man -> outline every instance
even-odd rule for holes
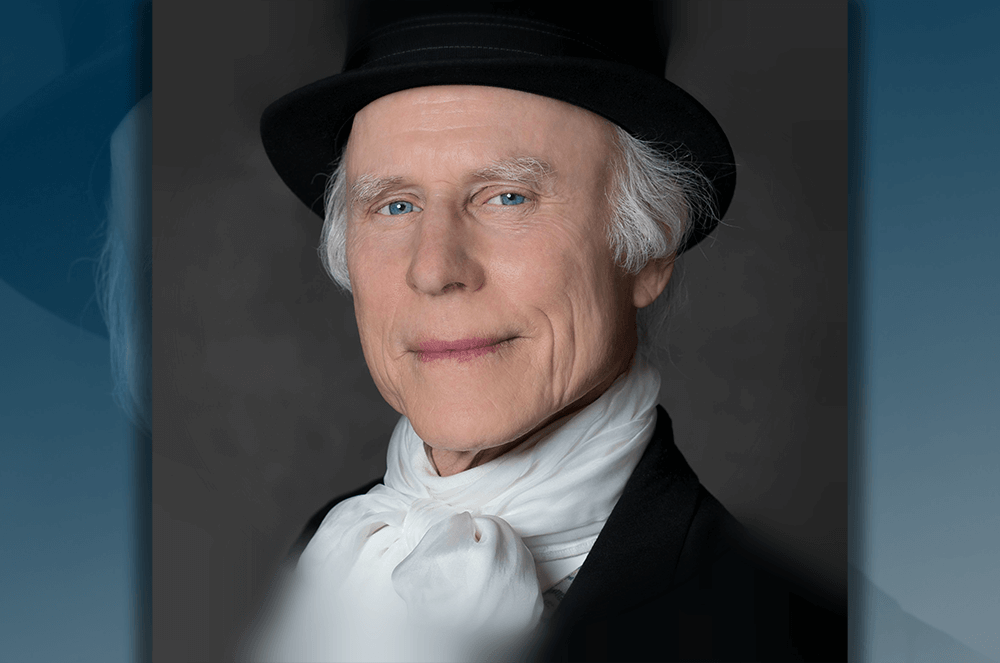
[[[556,16],[419,14],[353,35],[345,73],[297,90],[272,105],[262,119],[262,136],[273,166],[301,200],[325,217],[324,258],[333,277],[352,292],[365,359],[382,396],[403,415],[391,441],[386,479],[318,514],[303,537],[301,557],[263,658],[318,660],[457,659],[510,655],[512,646],[542,658],[698,660],[837,660],[847,647],[843,620],[815,594],[779,574],[746,543],[735,520],[703,489],[673,444],[668,417],[656,404],[660,376],[640,357],[636,317],[660,298],[671,277],[675,258],[710,233],[732,197],[735,180],[728,140],[710,114],[684,92],[649,72],[663,69],[634,33],[587,35]],[[314,174],[336,162],[326,193]]]

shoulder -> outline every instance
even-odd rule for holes
[[[637,613],[647,610],[676,618],[681,659],[699,655],[698,660],[824,661],[845,661],[847,657],[847,627],[846,600],[829,593],[818,579],[799,572],[775,550],[752,536],[727,513],[727,518],[708,517],[705,524],[714,521],[718,528],[713,534],[695,532],[674,574],[673,584]]]
[[[577,602],[576,611],[542,650],[544,660],[771,661],[845,661],[847,656],[846,606],[822,592],[809,579],[796,576],[761,545],[753,541],[736,519],[700,485],[700,496],[675,566],[671,566],[667,550],[660,555],[662,563],[622,572],[634,560],[648,554],[634,549],[631,544],[620,546],[618,557],[606,568],[591,567],[591,574],[606,574],[610,581],[625,579],[628,588],[620,591],[611,590],[596,601]],[[586,563],[577,581],[587,574]]]
[[[355,490],[334,498],[321,508],[307,521],[300,534],[289,550],[286,563],[294,564],[315,534],[330,510],[344,500],[367,493],[377,485],[382,483],[384,479],[378,478]]]
[[[672,441],[668,416],[661,410],[653,440],[558,611],[542,653],[546,660],[665,660],[813,661],[846,660],[846,610],[843,602],[825,595],[816,584],[789,571],[789,565],[750,536],[733,515],[701,484]]]

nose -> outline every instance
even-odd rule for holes
[[[485,272],[481,263],[475,256],[473,230],[467,226],[460,212],[441,208],[433,210],[425,209],[414,238],[410,263],[407,273],[407,283],[416,292],[434,296],[461,291],[475,292],[485,284]]]

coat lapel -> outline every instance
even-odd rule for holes
[[[644,601],[652,594],[664,591],[672,582],[689,529],[701,499],[700,484],[695,474],[674,444],[669,415],[658,405],[656,426],[653,437],[580,571],[554,615],[555,626],[576,621],[584,615],[589,619],[620,612]]]

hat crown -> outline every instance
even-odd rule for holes
[[[595,4],[589,10],[576,6],[568,12],[564,3],[408,1],[384,0],[380,2],[356,2],[349,8],[347,54],[344,71],[398,63],[466,58],[477,59],[523,57],[573,57],[612,61],[629,65],[662,77],[665,68],[668,38],[663,3],[637,2],[627,12],[607,12]]]
[[[134,30],[133,19],[135,0],[90,0],[86,2],[74,3],[63,0],[60,4],[61,21],[63,25],[65,57],[67,69],[80,66],[111,51],[127,46]]]

